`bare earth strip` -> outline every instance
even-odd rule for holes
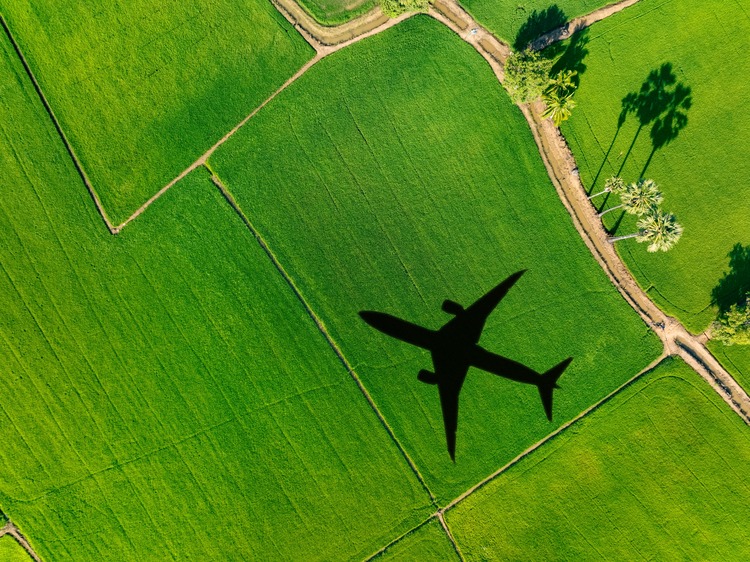
[[[35,562],[41,562],[41,560],[26,539],[12,522],[8,521],[0,530],[0,536],[9,535],[13,537],[26,551]]]

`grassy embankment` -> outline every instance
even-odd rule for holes
[[[210,162],[340,345],[442,503],[448,501],[629,379],[659,354],[660,343],[621,298],[580,239],[549,180],[527,125],[482,59],[455,35],[430,18],[419,16],[322,61],[257,116],[213,156]],[[511,357],[542,373],[570,355],[574,358],[555,395],[554,424],[547,421],[536,389],[472,369],[461,394],[456,465],[448,459],[437,390],[416,380],[419,369],[432,369],[429,353],[380,334],[358,318],[359,310],[384,311],[435,330],[450,318],[439,307],[447,297],[467,306],[512,273],[524,268],[529,270],[490,317],[480,343],[489,350]]]
[[[0,43],[0,185],[4,186],[0,206],[0,291],[3,313],[0,325],[1,420],[4,438],[0,450],[0,507],[22,530],[43,560],[76,561],[363,558],[425,518],[432,510],[428,497],[342,365],[270,261],[202,171],[191,174],[120,235],[112,238],[103,226],[48,117],[7,41]]]
[[[1,2],[3,14],[113,222],[119,224],[162,187],[181,172],[273,92],[315,53],[268,1],[262,0],[190,0],[172,6],[150,0],[102,5],[96,10],[78,1],[37,2],[21,1]]]
[[[682,360],[668,360],[580,422],[514,466],[446,514],[447,521],[467,560],[549,560],[632,559],[741,560],[750,557],[750,531],[747,525],[747,510],[750,494],[746,476],[750,455],[750,429]]]

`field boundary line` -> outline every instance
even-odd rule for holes
[[[457,497],[440,510],[442,514],[451,509],[471,495],[484,487],[499,476],[541,447],[552,440],[569,427],[601,407],[645,375],[652,371],[670,355],[665,352],[636,374],[604,397],[587,408],[536,443],[525,450],[504,465]]]
[[[460,562],[465,562],[465,559],[462,553],[445,520],[443,510],[439,510],[435,515],[452,545],[454,550],[459,558]]]
[[[363,562],[369,562],[379,557],[383,554],[390,548],[403,540],[418,530],[431,522],[436,516],[436,514],[432,514],[417,525],[406,531],[389,542],[372,554],[363,559]]]
[[[328,331],[321,318],[316,314],[284,267],[246,215],[222,181],[207,165],[206,167],[211,175],[210,179],[256,240],[304,308],[307,313],[356,384],[374,412],[382,425],[396,446],[428,496],[432,504],[437,507],[437,501],[414,462],[395,434],[385,417],[380,411],[371,395],[338,345]]]
[[[12,536],[35,562],[41,562],[41,560],[25,537],[15,525],[9,520],[8,520],[4,526],[0,530],[0,537],[7,535]]]
[[[13,48],[21,62],[29,79],[31,80],[35,90],[64,145],[77,171],[88,191],[100,216],[111,234],[117,234],[117,229],[113,225],[106,212],[96,191],[84,170],[82,165],[61,126],[27,61],[20,47],[12,33],[3,15],[0,13],[0,22]]]

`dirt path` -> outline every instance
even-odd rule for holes
[[[639,2],[641,0],[622,0],[619,2],[605,6],[586,15],[574,19],[564,25],[541,36],[531,43],[531,48],[535,50],[540,50],[558,41],[564,40],[577,31],[585,28]]]
[[[0,530],[0,537],[7,535],[11,535],[26,551],[35,562],[42,562],[26,539],[20,532],[16,526],[9,520]]]

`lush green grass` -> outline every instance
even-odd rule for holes
[[[373,9],[373,8],[380,3],[376,0],[299,0],[299,4],[319,22],[325,25],[331,26],[340,24],[355,18]]]
[[[448,523],[467,560],[581,560],[602,559],[625,560],[744,560],[750,556],[750,529],[747,524],[747,508],[750,498],[747,469],[750,459],[750,430],[696,373],[679,360],[670,360],[601,407],[600,409],[524,459],[446,514]]]
[[[3,438],[0,450],[0,508],[20,527],[44,560],[256,560],[362,558],[420,522],[435,508],[353,381],[274,266],[201,169],[191,174],[116,238],[108,234],[14,54],[5,42],[0,43],[0,239],[0,370],[3,382],[0,410]]]
[[[21,545],[10,535],[5,535],[0,538],[0,560],[3,562],[31,562],[32,559]]]
[[[428,523],[391,546],[381,555],[376,558],[379,562],[444,562],[460,560],[438,520],[433,519]]]
[[[480,23],[500,38],[512,45],[521,37],[518,48],[523,48],[528,42],[578,16],[586,14],[615,1],[601,0],[559,0],[555,2],[543,0],[460,0],[460,4],[466,8]]]
[[[708,344],[709,349],[728,371],[734,376],[737,381],[746,391],[750,392],[750,346],[742,345],[737,345],[727,346],[717,341],[710,341]]]
[[[431,18],[417,16],[392,29],[323,60],[258,115],[212,157],[211,163],[343,349],[441,502],[451,499],[635,374],[659,353],[659,342],[621,298],[582,243],[547,176],[526,123],[477,52]],[[434,329],[450,319],[439,308],[446,297],[468,305],[513,272],[523,268],[529,270],[488,321],[481,344],[543,372],[569,356],[575,357],[555,396],[554,423],[546,421],[536,389],[472,370],[461,393],[456,465],[447,455],[437,390],[416,380],[418,370],[432,367],[428,353],[378,333],[357,317],[360,310],[384,311]]]
[[[275,90],[314,54],[311,48],[267,0],[190,0],[168,4],[147,0],[103,4],[96,9],[75,0],[44,2],[21,0],[0,0],[1,9],[55,112],[113,221],[117,224],[196,159]]]
[[[664,310],[679,317],[695,333],[704,329],[717,313],[711,305],[712,292],[728,269],[728,254],[736,244],[750,245],[750,190],[746,181],[750,173],[750,114],[741,110],[742,102],[750,97],[750,84],[745,78],[750,70],[750,59],[739,45],[750,33],[750,19],[739,3],[692,0],[674,2],[644,0],[637,5],[591,28],[580,88],[576,95],[577,107],[570,122],[563,129],[577,159],[585,186],[590,187],[599,174],[594,190],[598,191],[604,180],[623,166],[622,177],[632,181],[641,175],[652,151],[652,123],[646,123],[631,150],[640,123],[634,114],[628,115],[619,131],[617,126],[623,99],[629,92],[637,92],[651,71],[671,62],[674,79],[691,90],[692,106],[686,111],[687,123],[672,142],[657,150],[644,173],[660,185],[665,195],[664,208],[674,212],[686,231],[677,246],[668,253],[648,254],[644,246],[630,240],[617,244],[621,254],[641,285]],[[617,234],[632,232],[635,228],[633,219],[625,219]],[[610,228],[618,217],[616,212],[608,214]]]

